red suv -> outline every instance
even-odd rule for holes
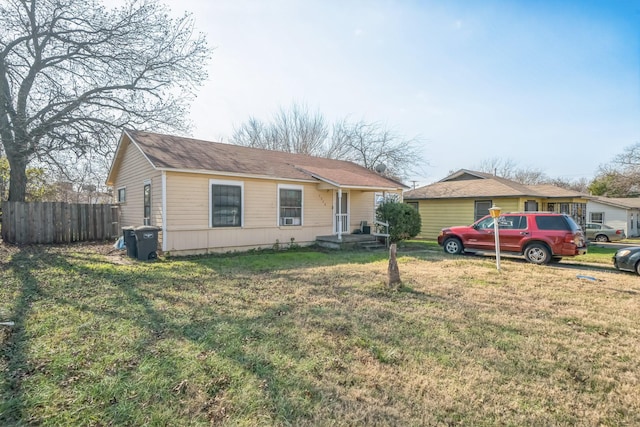
[[[586,239],[580,228],[569,215],[545,212],[526,212],[522,213],[504,213],[498,219],[500,247],[501,252],[520,255],[524,255],[527,261],[536,264],[546,264],[552,261],[559,261],[562,257],[581,255],[587,253]],[[438,238],[438,242],[447,254],[458,254],[463,252],[490,251],[495,251],[494,217],[486,216],[469,226],[462,226],[443,228]]]

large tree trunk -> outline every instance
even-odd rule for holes
[[[10,180],[8,201],[23,202],[25,201],[26,194],[27,180],[26,170],[28,161],[27,159],[18,155],[13,155],[7,149],[7,158],[9,162],[10,170]]]

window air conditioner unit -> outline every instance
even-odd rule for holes
[[[284,217],[283,219],[284,225],[294,225],[294,218],[292,217]]]

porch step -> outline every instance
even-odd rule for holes
[[[385,244],[379,241],[375,240],[376,241],[361,242],[357,245],[362,249],[364,249],[370,251],[382,250],[386,250],[387,249]]]

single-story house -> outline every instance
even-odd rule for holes
[[[605,224],[617,229],[623,229],[627,237],[635,237],[640,235],[640,198],[621,198],[593,197],[587,204],[587,217],[589,222]]]
[[[272,247],[276,244],[313,244],[317,236],[335,235],[340,239],[342,235],[361,229],[362,221],[374,223],[376,202],[382,195],[392,193],[400,196],[406,185],[350,162],[260,149],[126,129],[120,139],[106,183],[113,188],[115,201],[120,207],[120,226],[154,225],[160,227],[159,240],[163,253],[173,255],[182,255]]]
[[[422,220],[422,230],[418,237],[435,239],[442,228],[458,225],[468,225],[488,214],[491,206],[498,206],[505,212],[542,211],[556,212],[570,214],[582,227],[586,221],[587,202],[590,196],[551,185],[526,185],[507,179],[476,171],[461,169],[438,182],[405,192],[403,196],[404,202],[413,205],[420,213]]]

